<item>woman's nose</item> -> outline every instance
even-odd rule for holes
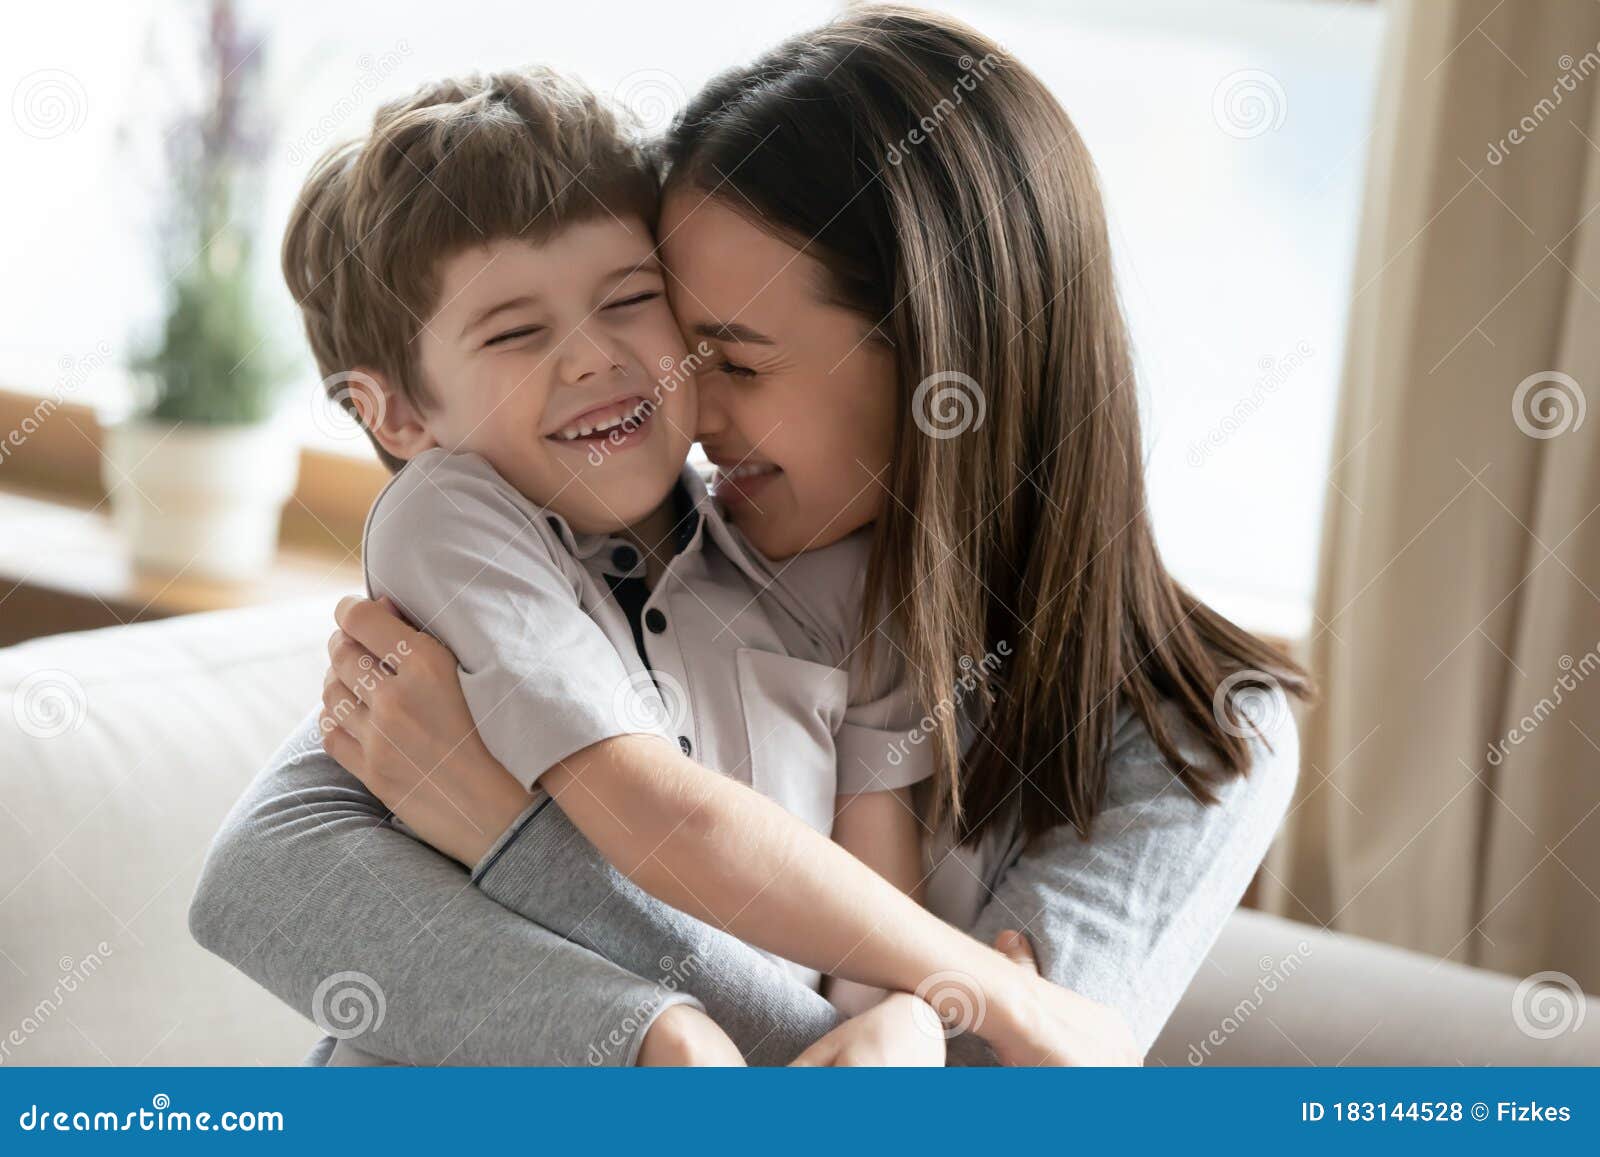
[[[725,431],[728,425],[721,385],[715,381],[717,374],[702,375],[696,382],[697,408],[698,412],[696,434],[697,440],[713,438]]]

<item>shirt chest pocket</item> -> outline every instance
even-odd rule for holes
[[[848,696],[848,677],[844,670],[778,653],[742,647],[736,654],[737,674],[748,743],[752,787],[823,834],[831,834],[837,787],[837,768],[834,736],[844,719]]]

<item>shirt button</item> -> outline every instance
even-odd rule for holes
[[[663,634],[667,627],[666,617],[660,609],[652,607],[645,612],[644,619],[644,624],[652,634]]]
[[[639,559],[638,553],[633,547],[626,545],[620,545],[612,552],[611,559],[614,567],[621,573],[625,575],[631,573],[638,563]]]
[[[682,752],[686,756],[692,756],[692,744],[688,737],[680,735],[678,738],[678,743]]]

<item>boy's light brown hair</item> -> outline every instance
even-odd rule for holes
[[[358,371],[375,371],[413,403],[426,406],[430,395],[419,374],[414,341],[437,306],[440,263],[468,248],[511,237],[538,243],[564,228],[606,213],[655,225],[661,183],[652,153],[615,111],[582,84],[549,69],[538,68],[439,81],[380,108],[367,138],[335,147],[318,160],[288,220],[282,251],[284,279],[303,316],[307,337],[329,395],[363,426],[381,402],[360,386]],[[372,440],[379,456],[392,472],[404,464]]]

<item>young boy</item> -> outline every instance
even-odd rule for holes
[[[368,585],[456,653],[462,686],[482,741],[540,806],[542,776],[572,754],[616,735],[658,733],[700,763],[743,781],[827,835],[843,802],[880,822],[851,824],[844,846],[906,892],[917,893],[919,828],[907,793],[929,768],[890,755],[910,721],[909,700],[898,687],[879,694],[856,686],[855,622],[817,610],[850,602],[835,591],[797,593],[795,580],[858,582],[863,535],[835,545],[844,565],[801,565],[775,584],[775,566],[747,547],[685,464],[695,427],[694,374],[700,355],[688,355],[668,304],[652,231],[659,185],[655,165],[587,90],[543,70],[440,82],[380,111],[369,139],[332,151],[311,174],[284,239],[284,269],[319,366],[396,475],[370,512],[363,543]],[[622,841],[614,862],[624,870],[658,850]],[[498,832],[487,832],[482,846],[440,849],[476,864]],[[870,991],[838,986],[834,999],[858,1008]],[[783,962],[814,986],[819,973]]]

